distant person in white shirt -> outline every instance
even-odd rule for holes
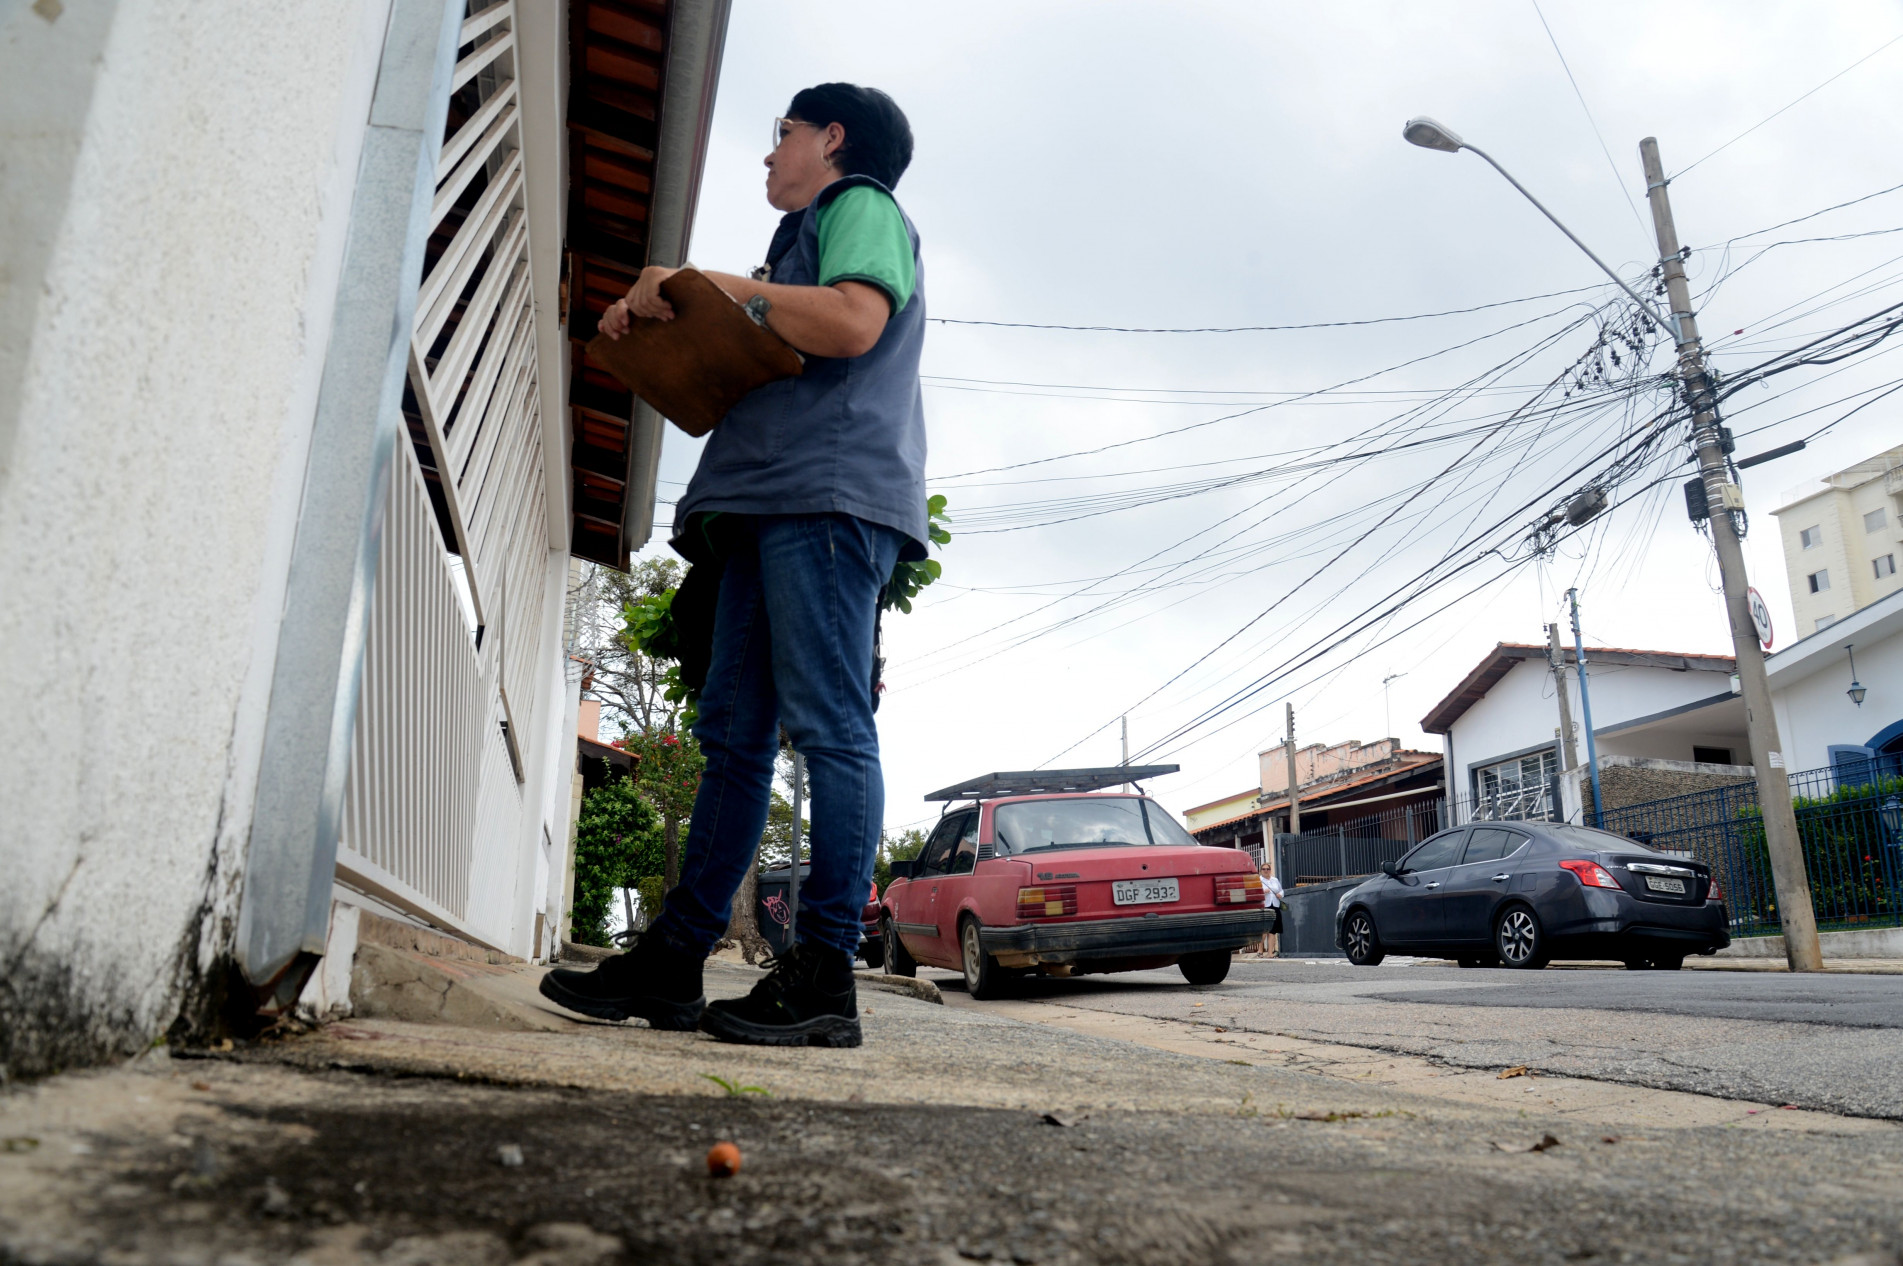
[[[1264,881],[1264,908],[1277,912],[1271,930],[1262,937],[1261,948],[1262,953],[1274,953],[1275,946],[1272,938],[1282,931],[1283,887],[1278,877],[1274,874],[1270,863],[1265,862],[1260,871]]]

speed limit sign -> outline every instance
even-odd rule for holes
[[[1748,589],[1748,605],[1757,635],[1764,650],[1769,651],[1773,644],[1773,626],[1768,605],[1760,593],[1754,587]]]

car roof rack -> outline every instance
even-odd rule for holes
[[[1178,772],[1180,765],[1125,765],[1106,767],[986,773],[927,794],[924,801],[980,800],[1022,794],[1089,792]]]

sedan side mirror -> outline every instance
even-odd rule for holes
[[[895,879],[908,879],[912,877],[915,861],[911,859],[894,860],[889,863],[890,874]]]
[[[1390,877],[1398,878],[1402,872],[1397,862],[1391,861],[1383,861],[1380,865],[1380,869],[1382,873]]]

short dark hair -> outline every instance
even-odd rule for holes
[[[793,98],[787,116],[823,129],[836,121],[845,129],[845,140],[832,159],[848,175],[867,174],[893,190],[910,164],[913,152],[913,136],[906,116],[889,95],[879,90],[846,83],[825,83],[799,91]]]

